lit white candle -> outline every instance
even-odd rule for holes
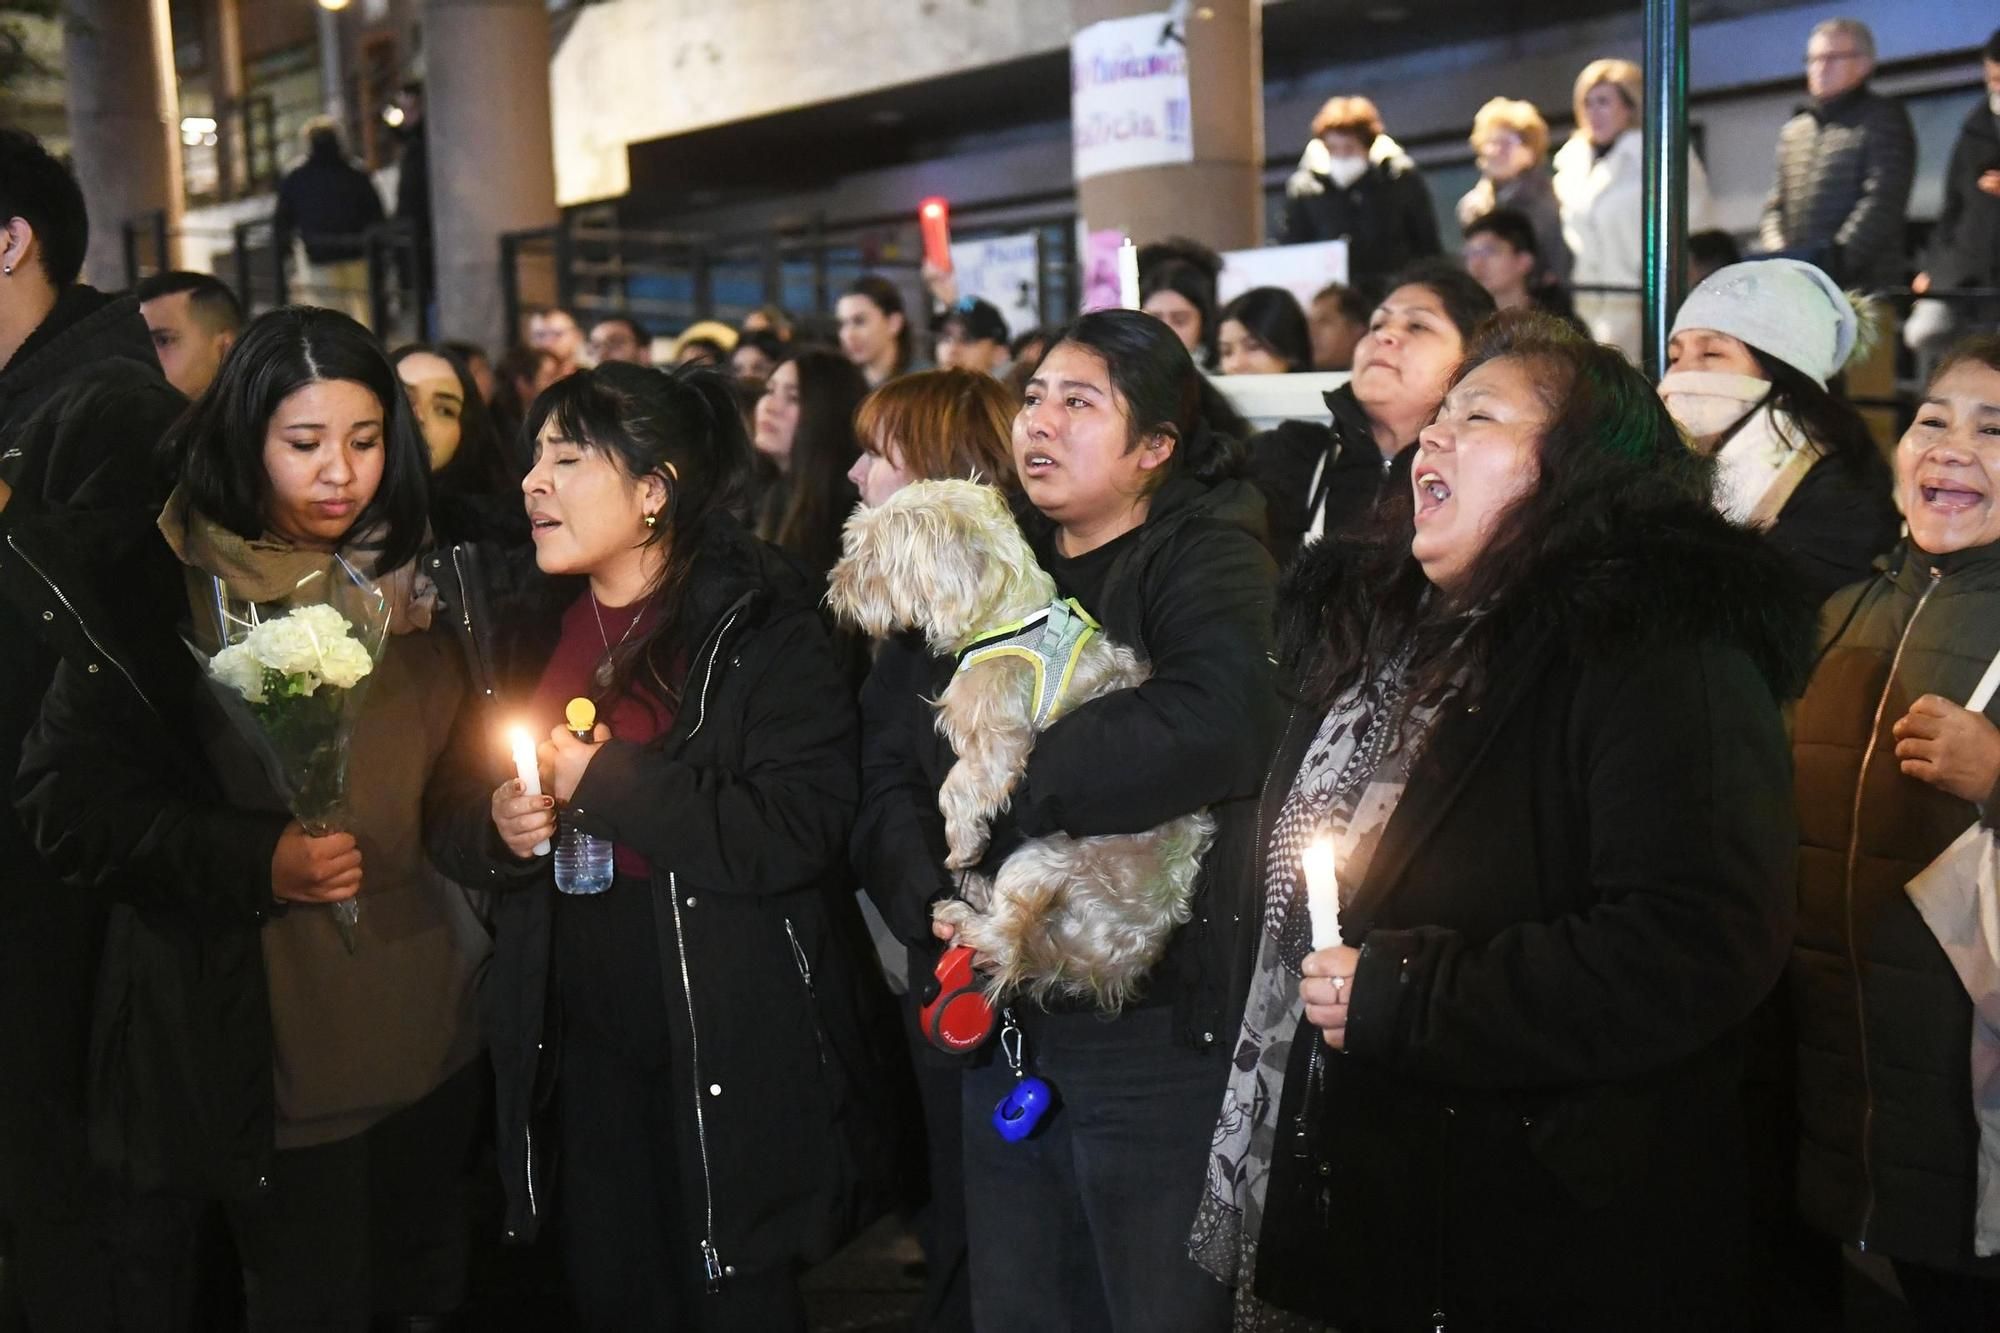
[[[1969,711],[1982,714],[1991,702],[1997,690],[2000,690],[2000,653],[1997,653],[1978,682],[1966,705]]]
[[[1311,928],[1312,944],[1314,952],[1341,944],[1339,892],[1334,850],[1330,838],[1320,833],[1309,842],[1302,855]]]
[[[1120,304],[1124,309],[1136,310],[1141,309],[1138,249],[1128,236],[1120,247],[1118,254],[1118,266],[1120,290]]]
[[[526,728],[517,726],[511,729],[509,734],[517,775],[526,796],[542,796],[535,742]],[[551,843],[545,839],[535,845],[532,851],[535,856],[547,855],[551,849]]]

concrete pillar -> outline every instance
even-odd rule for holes
[[[506,232],[552,226],[557,222],[550,103],[551,34],[546,0],[427,0],[425,11],[425,105],[441,337],[473,339],[500,351],[519,334],[504,328],[499,237]],[[524,290],[532,298],[545,283],[529,281]]]
[[[178,235],[183,206],[177,85],[174,72],[168,0],[68,0],[64,28],[64,61],[73,164],[90,214],[90,241],[83,275],[94,285],[113,290],[127,285],[123,248],[123,223],[133,221],[141,227],[140,261],[149,268],[153,262],[150,214],[165,212],[169,254],[161,258],[169,268],[178,262]]]
[[[1220,250],[1252,248],[1265,242],[1261,174],[1265,155],[1261,55],[1261,5],[1259,0],[1199,0],[1185,7],[1194,160],[1189,163],[1134,169],[1091,178],[1078,184],[1079,207],[1090,229],[1120,228],[1141,244],[1173,235],[1188,236]],[[1162,0],[1070,0],[1075,29],[1102,20],[1163,11]]]
[[[249,143],[248,114],[244,102],[246,84],[240,24],[239,0],[209,0],[204,41],[209,88],[217,126],[216,156],[219,194],[224,199],[236,199],[244,193],[249,174]]]

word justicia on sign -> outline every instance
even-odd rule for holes
[[[1074,142],[1078,149],[1088,149],[1112,143],[1136,140],[1154,140],[1166,143],[1186,142],[1188,137],[1187,117],[1184,113],[1177,118],[1171,115],[1161,119],[1136,110],[1130,110],[1117,114],[1096,114],[1076,123]]]

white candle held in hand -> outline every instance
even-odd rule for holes
[[[526,728],[516,726],[509,734],[517,775],[526,796],[542,796],[535,742]],[[551,849],[551,843],[546,839],[533,846],[533,854],[537,856],[548,855]]]
[[[1312,949],[1317,951],[1341,944],[1339,893],[1334,851],[1331,840],[1324,834],[1319,834],[1309,842],[1302,855],[1312,936]]]
[[[1128,236],[1120,247],[1118,254],[1118,266],[1120,290],[1120,304],[1124,309],[1136,310],[1141,309],[1138,249]]]

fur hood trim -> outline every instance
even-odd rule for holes
[[[1710,641],[1732,644],[1748,654],[1780,700],[1800,695],[1811,668],[1817,616],[1785,563],[1762,536],[1733,525],[1710,509],[1690,506],[1625,516],[1588,540],[1545,553],[1507,595],[1497,613],[1516,618],[1523,630],[1548,629],[1579,659],[1640,650],[1649,645]],[[1383,548],[1360,538],[1308,546],[1283,579],[1279,593],[1279,659],[1302,675],[1321,641],[1323,609],[1344,582],[1380,565]]]

